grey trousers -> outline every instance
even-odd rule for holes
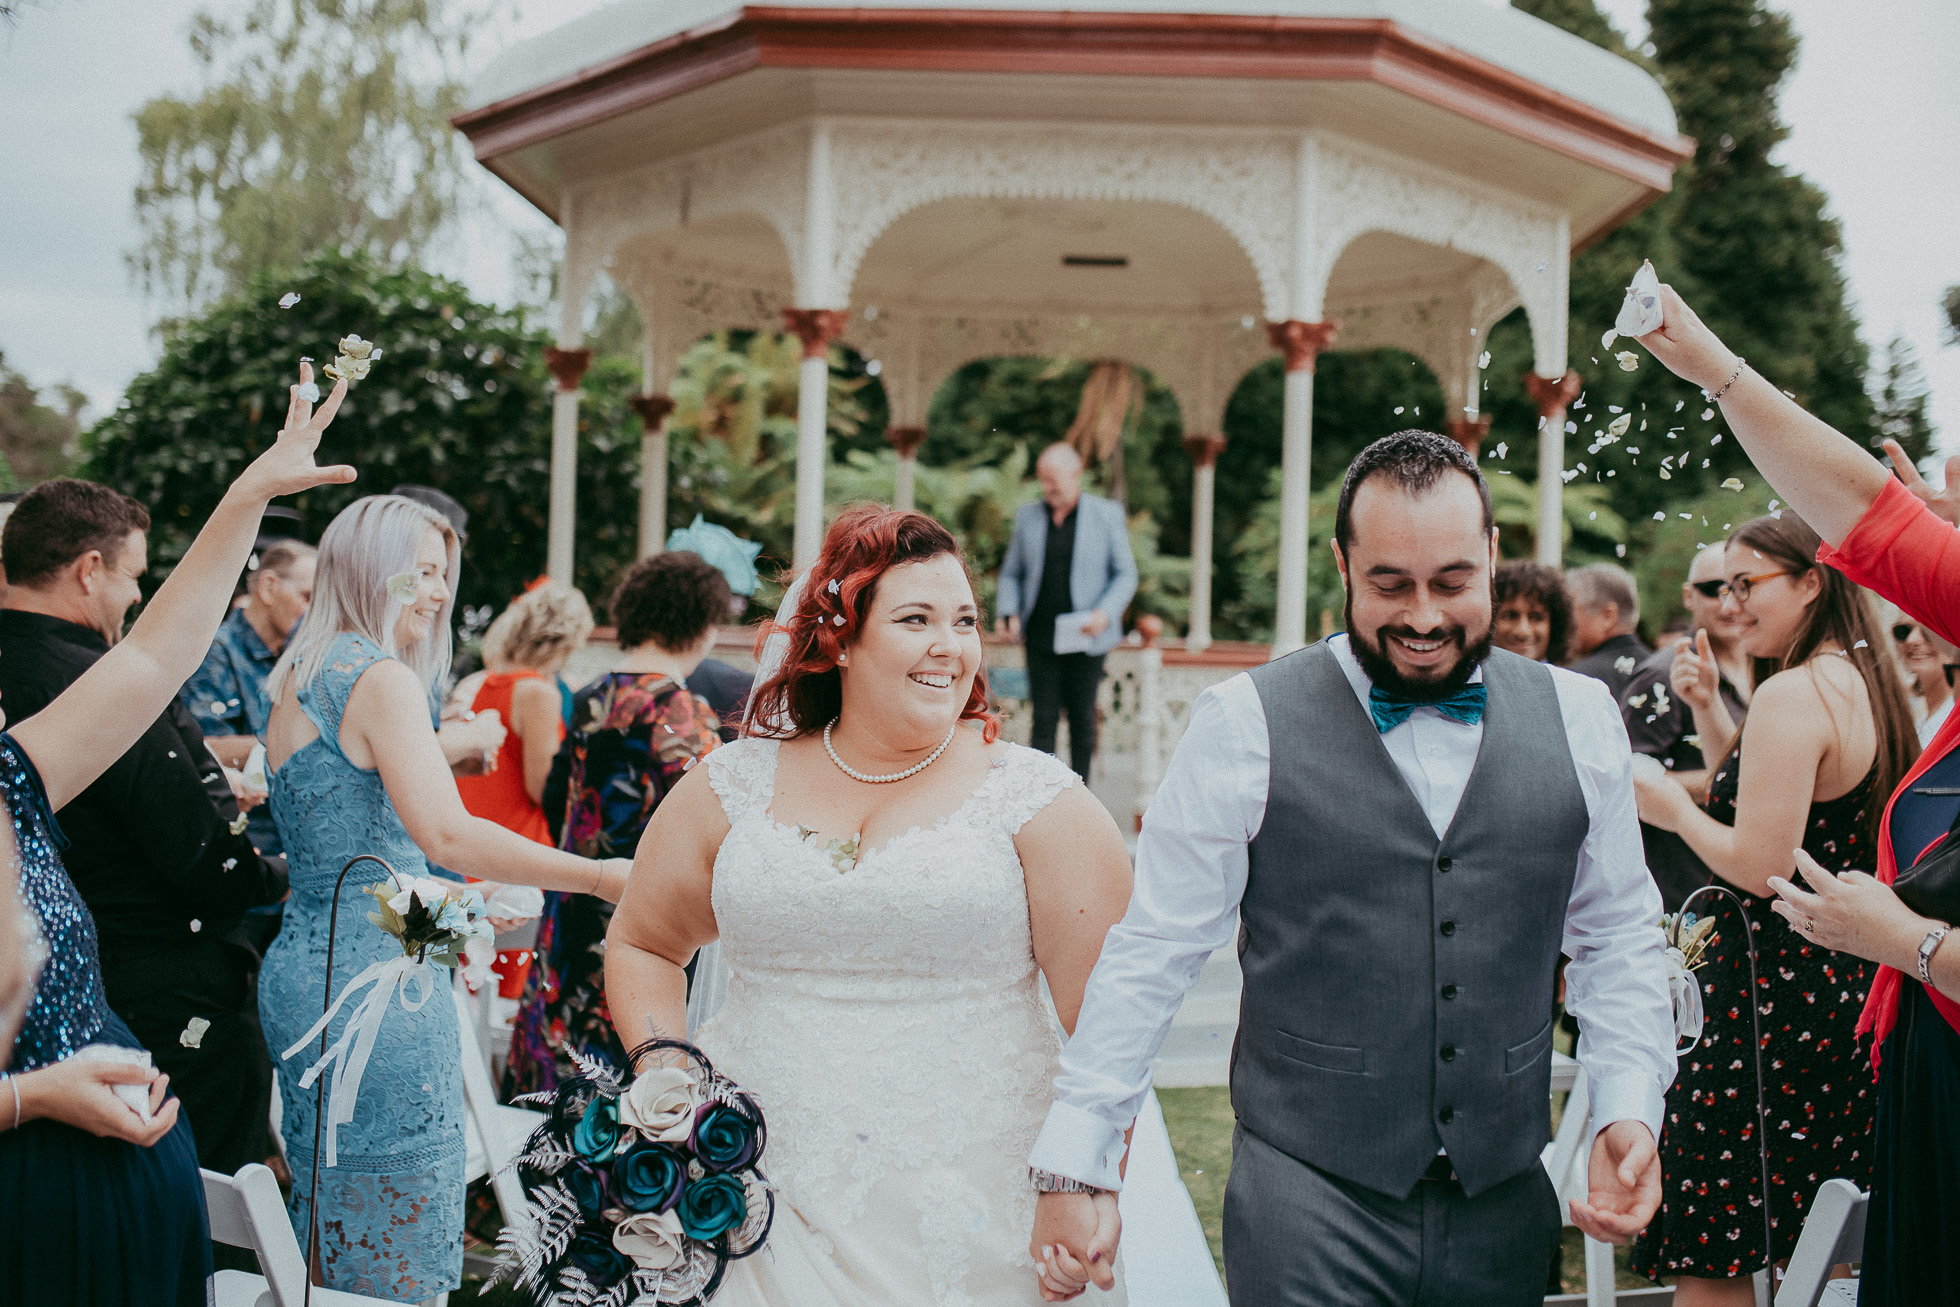
[[[1457,1182],[1422,1179],[1406,1198],[1391,1197],[1319,1171],[1240,1128],[1235,1130],[1233,1162],[1224,1202],[1224,1252],[1230,1300],[1235,1307],[1539,1307],[1562,1223],[1554,1187],[1539,1165],[1470,1199]]]

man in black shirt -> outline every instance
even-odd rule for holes
[[[1674,651],[1657,652],[1637,667],[1619,700],[1633,751],[1659,759],[1681,783],[1698,795],[1705,793],[1709,763],[1701,752],[1691,710],[1671,694],[1670,679]],[[1706,634],[1720,674],[1719,692],[1733,719],[1740,724],[1746,711],[1750,690],[1749,661],[1738,644],[1739,619],[1722,611],[1724,550],[1714,547],[1697,552],[1682,590],[1682,601],[1691,621],[1690,648],[1698,630]],[[1688,894],[1711,881],[1712,873],[1677,834],[1641,823],[1647,863],[1669,912],[1677,911]]]
[[[1570,669],[1603,681],[1618,701],[1638,665],[1653,655],[1635,633],[1639,620],[1638,592],[1633,578],[1624,569],[1608,564],[1597,564],[1572,570],[1565,579],[1573,604]]]
[[[96,921],[107,998],[172,1082],[196,1138],[201,1166],[228,1174],[267,1157],[271,1065],[258,1020],[256,983],[259,958],[239,926],[246,909],[280,899],[287,889],[284,865],[255,851],[223,773],[181,700],[174,700],[141,740],[61,812],[66,866]],[[103,486],[61,478],[25,495],[0,536],[11,588],[0,618],[0,703],[15,722],[45,707],[117,643],[146,565],[147,512],[133,500]]]

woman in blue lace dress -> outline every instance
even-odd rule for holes
[[[46,959],[0,1086],[0,1303],[87,1307],[200,1307],[207,1302],[211,1260],[201,1186],[190,1128],[167,1093],[167,1078],[144,1065],[98,1060],[85,1049],[136,1050],[140,1045],[108,1007],[101,979],[94,923],[60,861],[61,836],[54,814],[134,744],[199,664],[229,606],[232,580],[243,570],[268,500],[355,477],[351,467],[317,468],[312,455],[344,392],[343,382],[317,413],[293,391],[287,422],[273,445],[240,476],[128,636],[47,707],[0,738],[0,794],[10,819],[0,823],[0,856],[17,868],[21,899]],[[83,553],[85,567],[121,565],[130,540],[103,540]],[[117,1085],[143,1086],[151,1116],[149,1122],[114,1092]]]
[[[320,540],[313,606],[269,679],[273,701],[268,730],[272,805],[289,861],[291,888],[281,934],[267,953],[260,980],[261,1015],[270,1048],[292,1049],[324,1011],[328,979],[336,997],[370,965],[399,955],[399,944],[368,921],[373,901],[363,890],[387,879],[381,867],[366,861],[349,870],[334,909],[335,880],[356,854],[377,854],[403,876],[429,875],[428,863],[482,878],[618,899],[631,862],[589,860],[539,844],[465,810],[435,734],[430,694],[447,672],[459,541],[443,516],[406,497],[372,495],[342,510]],[[298,1083],[321,1053],[314,1041],[278,1066],[286,1151],[295,1176],[292,1216],[301,1245],[313,1248],[319,1283],[400,1303],[425,1301],[461,1284],[465,1149],[458,1027],[450,995],[438,992],[411,1010],[419,991],[412,985],[390,1003],[359,1087],[353,1120],[337,1128],[333,1166],[321,1146],[317,1231],[308,1193],[316,1155],[316,1090]],[[336,1042],[352,1015],[352,1003],[335,1015],[324,1040]],[[330,931],[337,931],[331,978],[326,961]]]

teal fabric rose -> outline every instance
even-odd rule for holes
[[[580,1157],[595,1164],[602,1164],[612,1160],[620,1133],[616,1100],[601,1096],[593,1100],[586,1110],[573,1134],[573,1147]]]
[[[688,1185],[681,1197],[678,1209],[683,1230],[691,1238],[707,1242],[740,1225],[747,1215],[745,1187],[733,1176],[717,1174],[707,1176]]]
[[[673,1207],[680,1197],[686,1176],[686,1163],[680,1154],[665,1144],[648,1144],[616,1156],[613,1165],[614,1190],[622,1206],[632,1211],[662,1213]]]
[[[704,1106],[697,1114],[692,1148],[706,1169],[713,1172],[723,1172],[741,1169],[752,1160],[756,1151],[757,1137],[754,1122],[738,1111],[724,1104],[715,1103]]]

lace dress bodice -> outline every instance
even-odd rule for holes
[[[747,738],[707,755],[710,778],[731,828],[715,860],[712,899],[729,980],[728,1003],[697,1037],[714,1062],[756,1095],[769,1119],[769,1176],[819,1239],[862,1241],[866,1225],[924,1255],[933,1301],[949,1306],[981,1300],[969,1282],[1012,1268],[1029,1295],[1035,1281],[1024,1249],[1035,1206],[1024,1164],[1048,1105],[1060,1044],[1039,985],[1016,832],[1075,779],[1055,758],[1009,745],[962,807],[929,828],[915,827],[850,863],[771,815],[779,743]]]

